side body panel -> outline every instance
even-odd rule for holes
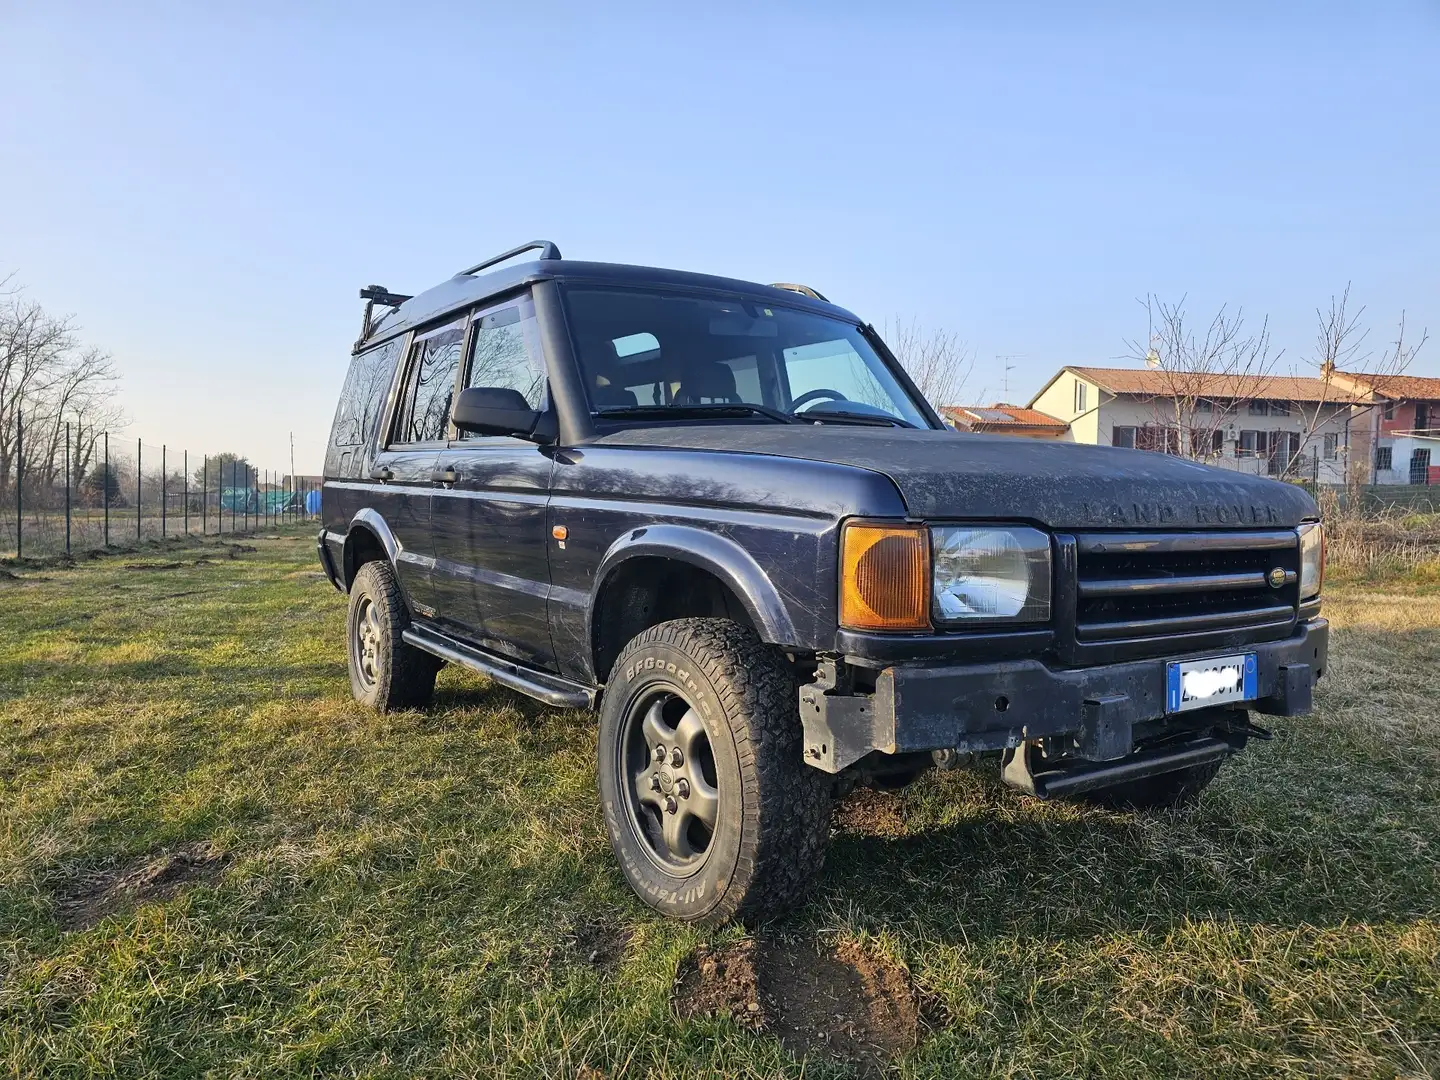
[[[843,466],[742,454],[590,445],[556,451],[549,524],[567,530],[565,543],[550,539],[550,626],[560,672],[573,679],[592,682],[593,607],[604,578],[632,557],[665,556],[710,570],[738,594],[762,632],[786,625],[764,611],[788,613],[787,645],[802,649],[828,649],[834,642],[839,524],[848,515],[904,516],[904,507],[892,483],[875,474]],[[715,535],[718,543],[685,542],[686,529]]]

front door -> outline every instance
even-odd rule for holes
[[[557,669],[548,625],[549,567],[546,518],[553,461],[547,449],[513,437],[460,435],[440,455],[432,506],[435,605],[438,619],[455,635],[533,666]],[[535,409],[547,407],[545,370],[533,305],[527,293],[474,313],[462,386],[517,389]]]

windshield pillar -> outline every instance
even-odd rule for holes
[[[594,438],[595,430],[567,327],[558,285],[553,279],[535,283],[532,293],[545,354],[552,402],[557,413],[560,445],[574,445]]]

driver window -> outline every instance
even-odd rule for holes
[[[522,395],[531,408],[543,411],[547,406],[547,385],[537,321],[532,300],[527,298],[476,316],[464,386],[514,389]],[[482,438],[472,433],[461,433],[461,439]]]
[[[896,411],[892,399],[856,350],[844,338],[792,347],[782,350],[791,403],[812,391],[827,390],[835,393],[820,396],[820,400],[836,400],[834,394],[843,395],[843,399],[860,402],[877,407],[893,415]]]

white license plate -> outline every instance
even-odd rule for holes
[[[1166,712],[1173,713],[1204,707],[1253,701],[1257,695],[1257,666],[1254,652],[1189,661],[1171,662],[1167,665]]]

